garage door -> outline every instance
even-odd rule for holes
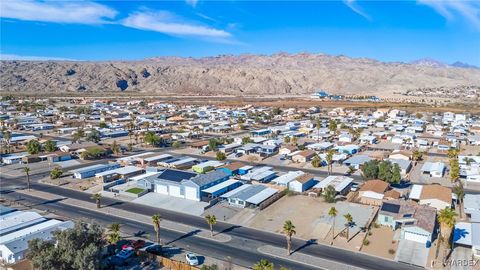
[[[185,187],[185,198],[187,199],[199,201],[199,198],[197,196],[197,189],[193,187]]]
[[[180,187],[178,186],[170,185],[169,188],[169,192],[170,190],[169,194],[170,196],[181,197],[185,197],[183,196],[182,196]]]
[[[421,243],[427,243],[425,242],[429,241],[428,236],[411,232],[405,232],[404,238],[407,240],[413,241]]]
[[[157,193],[164,194],[168,195],[168,187],[166,185],[162,185],[156,184],[155,186],[155,190],[153,190]]]

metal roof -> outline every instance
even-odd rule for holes
[[[279,185],[285,185],[292,181],[297,177],[304,174],[304,172],[302,171],[290,171],[280,176],[273,180],[271,181]]]
[[[16,211],[5,215],[1,216],[0,221],[0,235],[3,235],[9,232],[17,230],[47,220],[39,214],[35,212]]]
[[[229,175],[226,171],[222,170],[217,170],[204,174],[200,174],[190,179],[191,181],[201,187],[209,184],[216,181],[224,178],[229,177]]]
[[[118,168],[111,170],[109,170],[104,172],[96,173],[95,176],[102,176],[114,174],[118,174],[122,175],[132,173],[134,172],[143,170],[144,169],[134,166],[128,166],[124,167]]]
[[[237,188],[222,195],[221,194],[221,198],[228,198],[232,197],[236,194],[239,193],[253,185],[249,184],[245,184]]]
[[[409,196],[410,199],[414,199],[419,200],[421,196],[423,187],[422,185],[413,185],[411,190]]]
[[[353,182],[353,178],[348,177],[344,176],[329,176],[314,186],[314,188],[318,188],[323,189],[330,185],[334,187],[337,192],[341,192],[344,189],[352,182]]]
[[[71,170],[72,173],[82,173],[91,171],[96,170],[104,169],[106,168],[113,167],[111,168],[118,167],[116,168],[120,167],[120,165],[116,163],[112,163],[114,164],[100,164],[89,166],[74,170]]]
[[[227,180],[218,184],[208,188],[204,190],[203,191],[203,192],[211,194],[216,193],[216,192],[225,188],[233,185],[240,182],[239,180],[232,179],[228,179],[230,180]]]
[[[262,191],[267,188],[267,187],[260,185],[252,185],[247,188],[239,192],[228,198],[235,198],[239,200],[247,201],[250,198],[254,196]]]
[[[276,189],[265,187],[265,188],[256,194],[247,199],[246,201],[252,204],[257,205],[269,198],[278,192]]]

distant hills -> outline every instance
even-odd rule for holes
[[[468,68],[479,69],[479,67],[465,63],[457,61],[451,64],[447,64],[443,62],[430,58],[424,58],[416,60],[410,62],[410,64],[416,65],[433,67],[442,68],[452,67],[463,68]]]
[[[418,88],[453,87],[461,85],[479,85],[480,69],[470,65],[458,62],[449,65],[430,59],[423,59],[407,63],[387,63],[365,58],[356,58],[307,53],[293,54],[280,53],[272,55],[224,55],[200,58],[161,57],[137,61],[107,61],[103,62],[71,61],[2,61],[0,69],[0,86],[2,92],[21,92],[53,94],[72,93],[108,92],[117,91],[152,93],[159,95],[233,95],[237,96],[256,95],[284,95],[309,94],[321,88],[332,94],[386,95]]]

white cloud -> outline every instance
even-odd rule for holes
[[[157,12],[147,12],[136,12],[129,15],[122,23],[124,26],[144,30],[149,30],[171,35],[186,36],[194,36],[216,38],[227,38],[231,36],[231,34],[225,31],[198,24],[188,23],[183,20],[178,18],[173,14],[165,11]]]
[[[0,54],[0,60],[14,60],[33,61],[45,61],[49,60],[54,61],[79,61],[77,60],[65,58],[56,57],[36,56],[27,56],[12,54]]]
[[[117,13],[115,10],[103,5],[91,2],[83,1],[73,2],[53,2],[55,1],[42,2],[27,0],[8,0],[4,1],[0,1],[0,17],[5,18],[33,21],[45,22],[64,23],[93,24],[100,24],[107,23],[109,19],[113,19]]]
[[[360,8],[356,2],[356,0],[344,0],[345,5],[346,5],[353,11],[359,15],[370,21],[373,19],[368,15],[368,14],[364,12],[362,8]]]
[[[476,29],[480,30],[480,1],[476,1],[448,0],[418,0],[417,2],[424,5],[428,6],[432,8],[442,16],[449,21],[454,21],[456,16],[460,16],[464,18],[473,25]]]
[[[230,33],[226,31],[213,28],[197,22],[189,22],[186,18],[181,18],[172,13],[165,11],[158,11],[156,12],[140,8],[137,12],[131,13],[125,18],[122,19],[116,18],[118,12],[114,9],[104,5],[88,1],[46,1],[24,0],[0,0],[0,18],[39,22],[62,23],[87,24],[116,24],[131,28],[148,31],[153,31],[171,35],[182,36],[191,36],[205,38],[218,42],[225,42],[225,39],[231,37]],[[202,18],[214,20],[204,15]],[[194,4],[198,1],[188,1]]]
[[[189,5],[193,7],[197,7],[196,6],[198,2],[198,0],[185,0],[185,2]]]

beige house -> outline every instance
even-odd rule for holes
[[[316,154],[316,152],[311,150],[305,150],[298,153],[292,157],[292,161],[294,162],[301,163],[305,163],[310,161]]]
[[[366,204],[374,206],[378,206],[382,205],[383,200],[385,196],[385,192],[389,189],[389,185],[387,182],[380,180],[368,180],[359,190],[359,203]]]

